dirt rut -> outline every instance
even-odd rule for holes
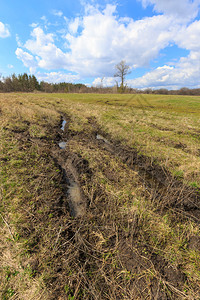
[[[57,149],[57,147],[52,150],[52,154],[57,163],[60,167],[62,169],[64,182],[64,187],[70,210],[71,215],[74,217],[82,217],[86,212],[87,202],[82,191],[79,180],[79,175],[74,162],[81,159],[75,156],[76,155],[71,156],[70,154],[65,151],[66,150],[67,140],[66,136],[68,135],[67,129],[68,125],[66,120],[62,116],[61,121],[61,132],[59,136],[60,140],[58,143],[60,150]]]

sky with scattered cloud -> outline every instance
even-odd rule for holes
[[[95,86],[113,86],[117,79],[114,75],[116,65],[123,59],[130,66],[131,72],[126,79],[127,85],[138,89],[151,88],[162,88],[175,89],[183,87],[200,88],[200,0],[120,0],[116,1],[100,0],[58,0],[53,2],[48,0],[24,1],[2,0],[0,4],[0,75],[5,77],[13,73],[17,74],[25,72],[36,76],[39,81],[56,82],[64,82],[82,83]]]

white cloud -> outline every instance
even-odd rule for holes
[[[44,34],[44,31],[39,27],[38,27],[34,29],[31,34],[32,38],[26,42],[24,46],[30,51],[34,54],[38,54],[39,56],[40,51],[44,51],[40,48],[43,47],[44,47],[50,44],[54,43],[54,41],[53,34]]]
[[[16,55],[18,59],[19,59],[23,62],[24,66],[28,67],[31,73],[34,73],[36,70],[37,65],[35,60],[33,56],[30,54],[24,51],[20,48],[17,48],[15,52]]]
[[[63,13],[62,11],[58,10],[54,10],[53,9],[52,14],[59,17],[62,17]]]
[[[186,26],[182,27],[180,31],[177,34],[175,38],[176,43],[181,47],[189,50],[198,51],[200,48],[200,21],[195,21],[187,27]]]
[[[144,7],[147,7],[148,5],[152,5],[154,6],[154,10],[159,13],[163,13],[167,15],[171,15],[177,18],[179,18],[183,20],[188,20],[193,19],[197,16],[198,12],[198,7],[200,3],[200,1],[198,0],[138,0],[141,1]]]
[[[47,23],[48,21],[47,17],[45,16],[43,16],[40,18],[43,22],[44,20],[44,23]]]
[[[36,75],[38,80],[41,81],[43,81],[51,83],[67,82],[71,82],[72,83],[77,81],[81,78],[78,75],[68,74],[61,72],[56,72],[42,73],[38,72]]]
[[[32,38],[27,41],[24,46],[27,49],[33,54],[37,56],[38,66],[45,69],[54,69],[65,68],[66,66],[67,55],[62,52],[62,50],[57,47],[54,43],[54,35],[52,34],[45,34],[43,30],[39,27],[38,27],[33,30],[31,34]]]
[[[97,79],[96,77],[92,84],[93,86],[97,87],[101,86],[104,87],[108,87],[116,85],[116,78],[110,77],[101,77],[103,78],[98,77]]]
[[[169,45],[176,35],[179,25],[175,24],[173,18],[167,17],[162,15],[144,19],[135,22],[131,19],[127,20],[125,24],[115,16],[110,13],[115,9],[112,6],[112,10],[108,9],[106,14],[98,11],[93,15],[90,14],[83,17],[82,22],[83,29],[79,36],[74,36],[71,34],[67,34],[66,37],[71,51],[70,58],[74,63],[74,70],[83,74],[87,71],[90,76],[96,76],[112,75],[114,71],[114,65],[123,59],[125,59],[130,66],[140,67],[148,65],[149,61],[157,57],[159,51]]]
[[[116,11],[116,5],[114,5],[108,4],[104,10],[103,11],[104,15],[108,16],[112,16]]]
[[[80,24],[80,19],[81,18],[77,17],[69,23],[69,30],[72,35],[76,34],[78,30],[78,28]]]
[[[10,32],[8,28],[8,25],[6,25],[1,22],[0,23],[0,38],[6,38],[10,36]]]
[[[16,40],[18,47],[23,47],[23,45],[17,33],[16,36]]]
[[[38,26],[40,24],[36,23],[32,23],[31,25],[30,23],[30,27],[34,28]]]
[[[14,68],[14,66],[10,64],[9,64],[6,66],[10,69]]]

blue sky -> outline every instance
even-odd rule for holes
[[[183,87],[195,88],[200,86],[200,19],[199,12],[200,0],[121,0],[117,1],[99,0],[59,0],[53,1],[45,0],[25,1],[1,0],[0,5],[0,75],[5,77],[13,73],[17,74],[26,72],[35,75],[39,81],[44,80],[50,82],[79,82],[96,86],[100,85],[109,86],[115,84],[115,65],[124,59],[131,68],[131,74],[127,76],[127,84],[132,87],[139,88],[164,88],[175,89]]]

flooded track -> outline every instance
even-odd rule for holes
[[[84,215],[86,211],[86,201],[81,190],[78,173],[70,158],[70,155],[66,155],[65,151],[66,149],[67,142],[63,140],[62,140],[58,142],[59,149],[60,147],[60,152],[56,151],[55,153],[54,151],[57,160],[63,172],[64,176],[63,176],[65,183],[65,191],[68,202],[69,207],[71,216],[76,217],[80,217]],[[66,121],[63,117],[62,119],[62,123],[61,128],[62,132],[61,137],[66,140],[66,138],[64,135],[65,130],[66,132],[67,119]]]

